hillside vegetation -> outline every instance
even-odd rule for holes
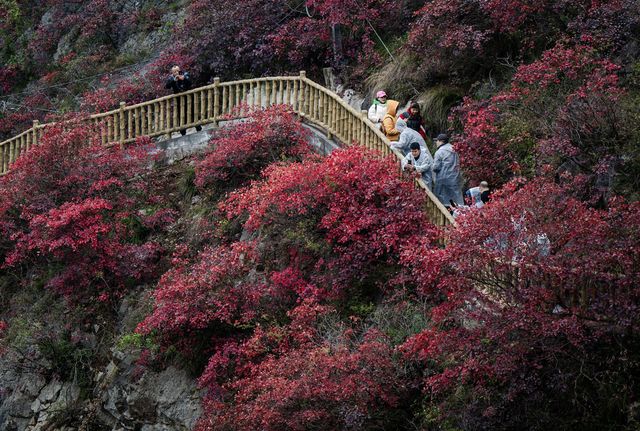
[[[30,126],[32,120],[72,119],[67,127],[49,127],[38,146],[20,158],[0,181],[0,428],[19,430],[185,429],[210,430],[636,430],[640,425],[640,203],[640,3],[634,0],[339,0],[201,0],[177,2],[94,0],[5,1],[0,3],[0,137],[7,138]],[[164,83],[174,63],[191,72],[198,86],[216,77],[227,79],[306,72],[318,81],[330,67],[340,82],[366,96],[382,88],[394,99],[420,101],[428,134],[450,133],[469,187],[488,180],[493,190],[491,203],[457,219],[457,227],[439,228],[430,223],[424,210],[426,197],[397,171],[397,162],[353,145],[323,157],[310,150],[308,131],[286,105],[251,111],[247,121],[218,128],[204,152],[167,167],[147,137],[123,148],[101,146],[98,132],[75,117],[165,95]],[[195,406],[165,399],[182,384],[158,376],[183,374]],[[57,384],[74,394],[65,401],[45,394]],[[139,394],[150,381],[169,388],[162,395]]]

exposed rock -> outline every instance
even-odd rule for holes
[[[128,365],[117,374],[103,395],[103,410],[109,415],[114,426],[130,427],[134,425],[150,430],[188,430],[193,429],[201,413],[200,400],[201,394],[196,385],[194,380],[187,375],[185,371],[170,367],[158,373],[147,371],[134,385],[132,382],[136,369]],[[113,375],[113,368],[110,363],[111,371],[107,371],[104,375]],[[131,361],[125,360],[120,366]]]
[[[76,26],[67,33],[62,36],[58,43],[56,51],[53,57],[56,62],[62,57],[69,54],[73,51],[73,43],[77,38],[80,31],[79,27]]]
[[[158,51],[166,45],[171,43],[173,27],[184,19],[185,12],[182,10],[178,12],[172,12],[164,15],[161,20],[157,29],[153,31],[143,32],[130,35],[123,43],[119,50],[122,54],[139,55],[143,55]]]

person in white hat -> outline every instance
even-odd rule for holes
[[[379,124],[387,113],[387,95],[385,91],[381,90],[376,93],[376,98],[371,106],[368,111],[368,119],[375,124]]]

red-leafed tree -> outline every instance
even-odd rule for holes
[[[240,72],[256,74],[290,72],[306,69],[310,72],[319,72],[319,67],[352,64],[359,58],[369,66],[375,66],[380,57],[372,50],[367,50],[369,57],[361,56],[365,47],[369,47],[369,41],[374,38],[374,29],[384,37],[393,37],[395,32],[401,32],[403,19],[408,16],[404,4],[385,0],[340,1],[328,0],[290,1],[256,0],[240,3],[227,0],[198,0],[190,5],[182,36],[186,49],[214,74],[223,77],[235,77]],[[210,22],[216,22],[217,26],[209,26]]]
[[[33,276],[42,279],[46,286],[66,296],[71,300],[84,301],[98,298],[104,300],[123,291],[130,281],[140,281],[151,275],[161,249],[158,245],[145,239],[145,231],[153,228],[159,213],[148,216],[142,215],[138,210],[153,208],[161,202],[148,190],[142,175],[150,170],[149,141],[144,139],[124,149],[117,147],[105,148],[88,125],[67,124],[47,127],[39,145],[21,157],[12,165],[10,173],[0,178],[0,227],[3,239],[0,251],[4,268],[27,267]],[[148,217],[150,222],[149,227],[144,227]]]
[[[404,255],[408,263],[417,262],[413,272],[423,294],[438,301],[431,314],[434,326],[409,340],[404,347],[408,356],[430,366],[424,370],[425,390],[431,400],[441,403],[441,415],[468,429],[483,429],[499,426],[513,428],[526,427],[569,429],[577,422],[593,429],[630,422],[627,409],[639,390],[634,383],[626,384],[628,375],[638,375],[638,301],[640,297],[637,281],[640,264],[640,205],[614,202],[609,210],[593,210],[574,198],[563,188],[543,180],[536,180],[517,190],[511,185],[479,214],[460,217],[445,249],[431,250],[419,247]]]
[[[638,23],[637,3],[632,0],[597,1],[585,0],[574,1],[560,0],[519,0],[461,1],[436,0],[427,3],[415,13],[416,19],[411,25],[406,51],[415,56],[420,65],[419,69],[427,82],[434,79],[448,81],[456,84],[471,85],[475,79],[485,77],[489,74],[501,76],[511,74],[509,64],[535,60],[545,50],[561,41],[570,45],[588,42],[612,56],[633,40],[632,30]]]
[[[408,390],[388,339],[374,329],[359,333],[351,329],[340,329],[330,334],[323,332],[323,322],[336,314],[334,309],[306,300],[289,312],[290,323],[284,326],[256,327],[251,337],[244,340],[231,340],[217,348],[200,380],[202,387],[207,390],[204,405],[205,412],[198,426],[198,430],[307,429],[368,429],[387,426],[391,428],[401,423],[403,416],[400,410]]]
[[[427,220],[421,206],[426,198],[396,174],[394,160],[377,158],[376,154],[363,149],[354,148],[349,150],[335,151],[327,159],[317,160],[310,159],[296,164],[272,166],[265,171],[265,180],[233,193],[220,207],[230,217],[248,217],[243,227],[251,232],[259,232],[266,238],[279,238],[286,230],[293,230],[288,240],[270,241],[278,250],[277,256],[291,256],[285,261],[296,260],[313,274],[313,278],[333,295],[341,293],[350,280],[365,280],[367,273],[375,264],[393,261],[393,257],[420,232],[427,232],[432,247],[438,235],[436,228]],[[304,232],[311,228],[310,237]],[[327,245],[331,251],[327,254]]]
[[[285,105],[275,105],[266,109],[255,109],[248,113],[246,120],[230,127],[224,127],[217,131],[209,143],[210,148],[196,165],[196,175],[195,184],[202,189],[219,186],[223,184],[236,185],[258,177],[260,173],[268,164],[288,159],[294,160],[311,150],[307,141],[308,133],[294,113]]]
[[[510,88],[486,101],[466,100],[464,106],[459,110],[464,128],[462,137],[456,144],[465,173],[473,182],[487,180],[498,186],[516,175],[532,176],[549,173],[558,175],[563,172],[590,176],[592,183],[583,189],[585,198],[597,198],[611,192],[607,187],[616,169],[624,163],[622,155],[624,139],[628,139],[621,99],[625,93],[619,83],[618,66],[605,59],[599,59],[595,50],[586,45],[575,48],[558,45],[544,53],[540,59],[530,64],[520,66],[513,78]]]
[[[181,260],[179,265],[164,276],[155,294],[156,302],[155,310],[138,328],[145,333],[154,331],[171,342],[181,338],[181,334],[202,332],[221,325],[240,327],[266,319],[279,319],[298,299],[311,298],[320,301],[343,298],[346,292],[369,294],[377,288],[376,271],[385,270],[391,275],[400,271],[397,262],[400,251],[419,236],[426,235],[432,247],[437,240],[438,232],[427,220],[422,208],[425,197],[408,182],[397,176],[393,162],[366,151],[353,149],[335,152],[326,159],[316,158],[297,163],[275,165],[264,171],[265,178],[233,193],[220,207],[229,219],[239,219],[248,235],[256,237],[259,245],[241,241],[204,250],[193,260]]]

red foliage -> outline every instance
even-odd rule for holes
[[[422,210],[423,197],[410,183],[398,178],[391,160],[379,160],[376,155],[358,150],[334,152],[329,158],[269,167],[265,173],[265,179],[233,193],[221,206],[229,218],[249,216],[243,227],[250,232],[260,232],[262,246],[243,241],[206,249],[193,261],[178,259],[175,268],[164,275],[155,294],[156,309],[137,329],[144,333],[155,331],[173,341],[183,333],[200,332],[217,324],[240,326],[283,314],[298,300],[310,298],[320,301],[339,297],[354,283],[367,277],[367,270],[380,265],[391,265],[396,261],[400,250],[421,234],[430,233],[432,245],[437,235],[436,230],[427,220]],[[264,271],[255,272],[255,266],[265,267]]]
[[[14,66],[9,66],[7,67],[0,67],[0,90],[2,93],[6,93],[10,92],[15,83],[15,80],[18,74],[18,69]]]
[[[516,60],[537,58],[538,53],[557,43],[562,42],[573,46],[586,43],[596,47],[612,56],[632,39],[631,30],[638,22],[638,5],[631,0],[598,1],[584,0],[515,0],[461,1],[435,0],[427,3],[415,13],[416,19],[411,25],[408,42],[404,48],[421,58],[421,70],[426,71],[429,77],[438,78],[469,85],[478,77],[489,71],[495,71],[497,59],[512,58]]]
[[[438,235],[435,228],[428,222],[422,208],[424,197],[407,182],[397,176],[393,159],[377,159],[377,155],[361,149],[335,151],[325,160],[307,160],[297,164],[272,166],[265,170],[265,181],[231,194],[230,198],[220,206],[230,217],[248,215],[244,228],[254,232],[264,226],[283,226],[295,220],[312,219],[334,251],[330,256],[320,256],[320,260],[315,260],[313,273],[322,274],[329,270],[329,286],[339,292],[345,287],[341,283],[354,277],[361,279],[374,261],[385,261],[398,252],[419,233],[426,231],[431,239],[429,245],[433,244]]]
[[[210,143],[210,148],[202,160],[196,164],[196,176],[195,183],[198,187],[203,188],[222,183],[230,183],[237,184],[257,177],[262,169],[271,163],[286,159],[297,158],[311,150],[307,140],[308,133],[294,113],[286,106],[276,105],[266,109],[256,109],[248,113],[246,121],[229,127],[225,127],[216,132]]]
[[[471,387],[471,399],[485,401],[459,406],[446,405],[443,410],[447,415],[491,407],[497,423],[526,423],[527,417],[516,417],[529,406],[530,414],[536,415],[539,399],[570,403],[585,384],[575,358],[582,358],[585,370],[598,360],[597,355],[608,355],[608,347],[596,347],[612,338],[637,333],[639,318],[637,304],[640,299],[640,290],[636,282],[640,269],[640,205],[616,203],[607,211],[597,211],[570,197],[566,190],[541,179],[526,185],[509,196],[495,200],[483,209],[481,217],[467,216],[458,219],[459,227],[453,231],[445,249],[431,250],[421,246],[404,254],[407,263],[415,262],[414,275],[423,294],[444,299],[431,311],[434,327],[410,339],[404,347],[410,358],[441,364],[435,369],[427,372],[425,388],[439,399],[462,385]],[[588,389],[584,403],[597,402],[598,390]],[[483,420],[481,410],[476,412],[478,420]]]
[[[328,0],[310,0],[293,7],[276,0],[253,0],[240,3],[229,0],[199,0],[190,5],[182,38],[185,48],[217,75],[235,77],[242,71],[256,74],[290,72],[302,69],[318,72],[320,67],[325,65],[340,66],[358,59],[367,40],[373,39],[373,31],[366,21],[368,20],[384,37],[402,29],[402,19],[405,13],[403,5],[387,0],[342,1]],[[341,54],[334,56],[331,36],[332,26],[338,26],[341,33]],[[370,66],[378,57],[361,58]],[[217,26],[210,26],[209,22],[217,22]]]
[[[231,340],[219,346],[200,379],[200,383],[207,391],[204,404],[205,412],[199,424],[198,430],[236,429],[241,430],[263,429],[268,430],[285,429],[366,429],[387,420],[386,409],[395,407],[405,390],[392,356],[391,347],[385,337],[373,329],[360,338],[350,329],[334,335],[333,340],[326,340],[318,327],[319,323],[333,312],[332,308],[321,306],[310,300],[306,300],[289,312],[290,323],[281,327],[273,326],[269,328],[256,327],[251,337],[242,341]]]
[[[39,145],[18,159],[12,166],[11,172],[0,179],[0,225],[5,235],[2,259],[5,267],[26,265],[51,288],[75,300],[94,298],[105,300],[111,295],[120,293],[129,280],[141,280],[150,275],[161,248],[153,242],[140,242],[136,230],[138,225],[143,226],[146,218],[137,211],[153,204],[156,198],[150,195],[140,175],[149,168],[148,140],[143,140],[125,149],[103,147],[90,129],[84,125],[68,125],[48,127]]]
[[[350,429],[367,429],[385,421],[385,409],[395,407],[402,387],[391,359],[391,347],[377,334],[373,332],[368,334],[362,342],[351,348],[346,344],[332,345],[326,342],[319,345],[309,344],[288,351],[278,356],[271,354],[258,364],[247,368],[243,376],[225,385],[223,390],[234,394],[227,404],[212,397],[205,404],[206,415],[201,421],[199,430],[253,430],[257,429],[272,430],[286,429],[303,430],[311,428],[321,430]]]
[[[7,138],[14,136],[31,127],[33,120],[43,121],[47,110],[51,109],[53,105],[47,96],[42,93],[36,93],[25,97],[20,104],[12,105],[8,106],[13,109],[0,117],[0,136]]]
[[[199,331],[207,328],[214,322],[224,323],[232,325],[246,323],[255,316],[261,283],[242,282],[253,267],[257,257],[253,244],[236,243],[230,246],[223,246],[203,250],[194,263],[188,261],[180,263],[163,275],[154,294],[155,304],[154,312],[139,325],[138,332],[147,333],[155,329],[170,335],[179,334],[183,331]]]
[[[456,144],[466,175],[473,181],[488,180],[495,184],[502,184],[514,175],[520,175],[519,168],[529,164],[527,175],[539,174],[543,165],[550,164],[555,168],[568,161],[579,166],[581,173],[594,176],[607,171],[609,163],[618,163],[619,149],[615,141],[620,129],[619,100],[623,92],[619,85],[617,73],[619,67],[608,60],[598,58],[594,50],[587,46],[580,46],[574,49],[559,45],[543,53],[540,60],[518,67],[510,88],[487,101],[476,102],[466,99],[463,107],[459,110],[464,128],[462,139]]]

